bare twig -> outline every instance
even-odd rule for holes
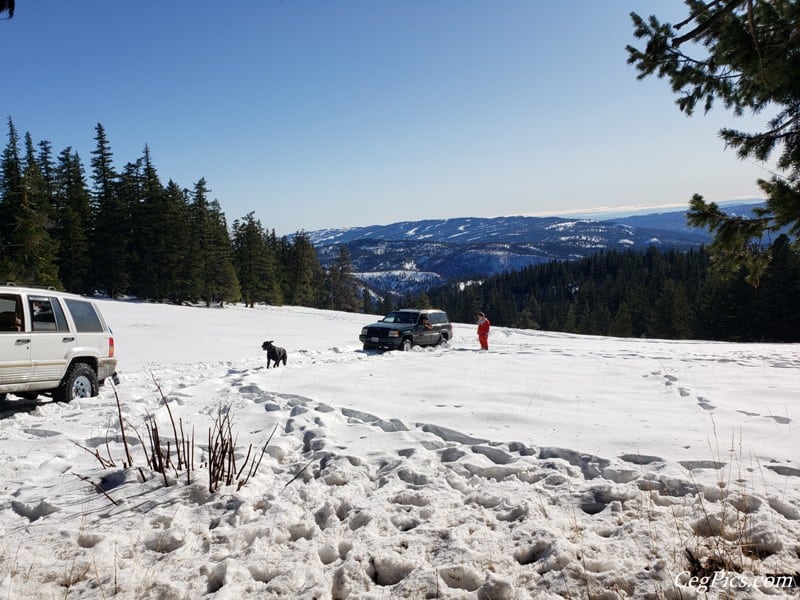
[[[77,477],[81,480],[91,484],[98,491],[108,498],[113,504],[118,506],[118,502],[114,500],[111,496],[96,483],[87,477],[79,474],[75,473],[76,477]]]

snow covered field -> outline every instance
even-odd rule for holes
[[[447,347],[381,354],[363,352],[356,336],[374,317],[289,307],[208,309],[101,300],[100,305],[115,334],[121,382],[118,389],[134,466],[126,470],[114,391],[107,385],[99,397],[66,404],[10,398],[0,405],[0,599],[53,598],[321,598],[473,598],[478,599],[573,598],[797,598],[797,581],[778,577],[800,573],[800,346],[613,339],[494,328],[488,353],[478,352],[474,324],[455,325],[455,338]],[[258,472],[239,490],[233,485],[210,494],[206,469],[208,431],[222,410],[230,412],[241,462],[250,444],[260,448],[277,425]],[[177,421],[196,435],[196,471],[163,478],[146,469],[145,452],[131,429],[143,432],[149,414],[175,448],[171,424],[155,381],[161,388]],[[290,352],[287,367],[267,370],[260,344],[270,339]],[[116,462],[106,468],[87,448]]]

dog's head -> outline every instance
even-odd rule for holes
[[[269,350],[273,348],[273,341],[264,341],[262,345],[262,350],[268,351]]]

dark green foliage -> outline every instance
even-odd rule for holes
[[[90,276],[91,256],[90,248],[91,226],[91,213],[90,196],[79,157],[76,153],[72,153],[70,148],[66,148],[59,156],[55,174],[53,196],[53,205],[55,209],[56,226],[53,233],[58,245],[58,262],[60,279],[65,288],[83,293],[91,291]]]
[[[239,281],[242,298],[246,306],[252,307],[257,303],[264,302],[274,304],[280,295],[280,286],[276,271],[274,250],[270,245],[269,239],[261,224],[251,211],[242,221],[236,220],[233,225],[233,253],[234,263]]]
[[[113,155],[102,124],[97,123],[96,128],[96,145],[91,162],[93,187],[92,202],[94,218],[94,229],[92,249],[93,283],[94,287],[113,297],[128,290],[130,282],[130,266],[129,233],[132,229],[130,206],[126,203],[119,177],[114,168],[112,161]]]
[[[357,312],[360,303],[358,293],[359,285],[353,276],[353,270],[349,252],[345,244],[338,247],[338,254],[328,273],[328,308],[348,312]]]
[[[634,251],[600,253],[575,262],[552,262],[489,278],[480,283],[453,284],[427,292],[433,305],[445,309],[454,321],[473,322],[476,310],[483,309],[495,325],[625,337],[689,338],[746,341],[800,341],[800,253],[792,249],[786,236],[781,236],[770,249],[773,259],[765,271],[759,288],[754,288],[745,281],[746,272],[743,268],[736,277],[723,276],[709,269],[709,257],[704,249],[687,252],[661,252],[653,247],[643,254]]]
[[[126,294],[175,303],[203,301],[207,305],[244,300],[250,305],[259,302],[278,304],[287,301],[297,304],[320,307],[330,305],[329,281],[306,234],[300,233],[291,241],[266,232],[252,214],[235,223],[233,241],[218,201],[210,201],[206,180],[201,178],[190,192],[171,180],[162,186],[148,146],[137,160],[127,163],[119,173],[113,166],[111,148],[102,124],[96,126],[96,148],[92,152],[91,190],[88,186],[79,156],[68,148],[61,152],[55,165],[50,143],[40,141],[38,156],[30,133],[25,136],[25,154],[21,157],[19,137],[12,121],[8,119],[8,139],[0,163],[0,281],[61,287],[73,292],[90,293],[96,290],[114,296]]]
[[[372,300],[370,290],[365,286],[362,290],[362,301],[361,312],[365,314],[375,314],[375,305]]]
[[[189,253],[187,269],[189,273],[189,281],[191,288],[190,297],[202,299],[208,307],[212,304],[238,300],[241,294],[235,268],[233,262],[233,250],[229,240],[226,220],[217,201],[208,202],[209,191],[205,179],[201,178],[195,185],[192,194],[192,202],[189,211]]]
[[[747,281],[757,287],[770,261],[768,235],[786,230],[796,250],[800,244],[800,79],[800,37],[796,34],[800,19],[800,3],[796,0],[741,0],[715,1],[686,0],[688,18],[677,24],[662,23],[654,16],[644,19],[635,13],[631,13],[636,37],[646,41],[644,51],[628,45],[628,62],[637,68],[640,79],[653,75],[670,81],[679,109],[691,116],[698,105],[708,112],[718,100],[736,116],[768,112],[770,116],[764,131],[750,133],[726,128],[719,133],[726,146],[736,149],[739,158],[765,161],[777,152],[777,167],[783,173],[758,182],[767,197],[767,206],[752,218],[730,217],[722,212],[715,203],[706,203],[698,193],[692,198],[689,219],[691,225],[709,228],[716,235],[710,250],[716,268],[731,277],[743,266],[747,271]]]
[[[381,315],[385,315],[393,311],[396,307],[392,300],[391,295],[385,293],[378,306],[377,313]]]
[[[24,162],[20,159],[19,138],[11,118],[8,118],[8,142],[2,153],[0,173],[0,279],[7,281],[24,282],[34,282],[42,285],[59,286],[56,258],[57,246],[50,233],[53,227],[48,195],[49,190],[33,152],[33,145],[30,137],[26,135],[26,157]]]
[[[291,245],[285,249],[286,281],[287,286],[286,295],[287,302],[294,305],[315,306],[320,305],[320,298],[321,282],[323,278],[323,272],[316,252],[307,234],[299,231],[294,237]]]

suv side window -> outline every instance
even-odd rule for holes
[[[45,332],[68,331],[67,323],[60,305],[56,298],[48,297],[31,296],[29,299],[29,305],[32,323],[32,332]]]
[[[20,296],[7,294],[0,295],[0,333],[5,332],[18,332],[23,329],[22,314],[22,305]]]
[[[90,302],[72,299],[64,299],[75,323],[78,332],[91,332],[96,333],[103,332],[103,325],[94,308]]]

